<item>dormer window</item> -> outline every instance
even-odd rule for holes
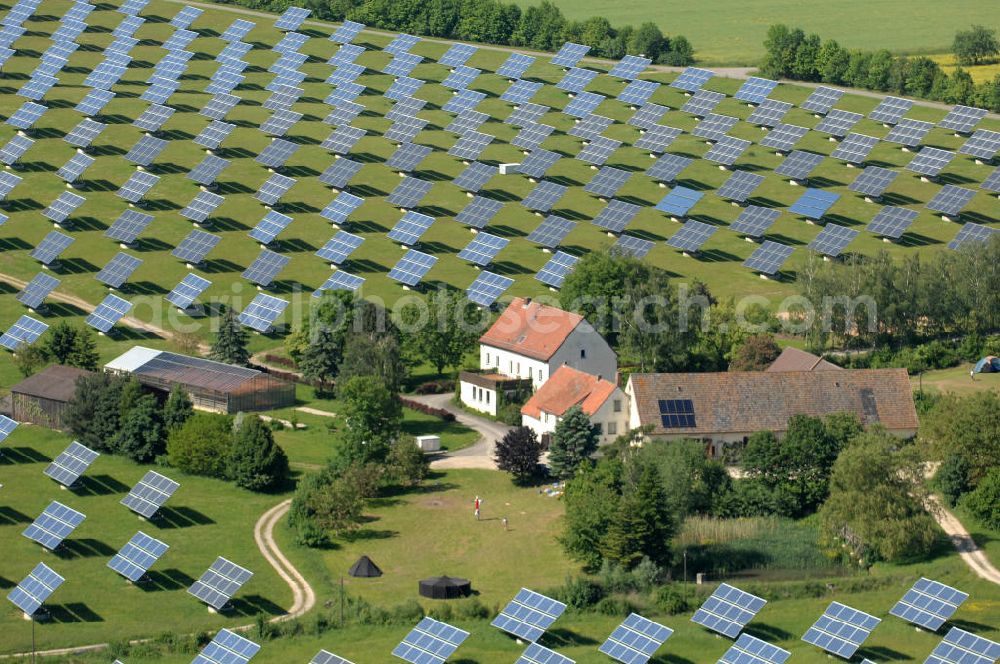
[[[582,359],[586,359],[586,349],[581,348],[580,351],[580,358]]]

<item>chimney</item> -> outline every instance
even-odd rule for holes
[[[523,303],[523,308],[527,308],[531,303],[533,298],[529,297],[525,297]]]

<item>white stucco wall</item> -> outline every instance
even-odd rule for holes
[[[464,381],[460,382],[460,398],[463,404],[471,408],[488,414],[495,417],[497,413],[496,408],[497,399],[496,391],[480,387]]]

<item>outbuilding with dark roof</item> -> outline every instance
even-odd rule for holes
[[[91,375],[91,372],[74,367],[54,364],[26,378],[11,388],[12,402],[12,416],[16,421],[24,423],[28,422],[55,429],[62,429],[64,425],[64,411],[75,394],[76,382],[79,378]]]

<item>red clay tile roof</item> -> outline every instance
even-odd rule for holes
[[[917,430],[918,423],[909,380],[905,369],[783,372],[748,372],[669,374],[632,374],[630,380],[640,425],[654,425],[651,435],[702,435],[732,433],[745,434],[765,430],[784,432],[790,417],[797,414],[820,416],[838,412],[853,412],[866,424],[880,423],[889,430]],[[696,426],[688,428],[663,428],[658,400],[692,400]]]
[[[582,316],[527,299],[518,297],[514,299],[491,327],[480,339],[480,343],[517,353],[537,360],[548,361],[561,346],[569,335],[583,320]]]
[[[521,409],[522,414],[538,419],[542,410],[560,417],[573,405],[580,405],[585,414],[593,415],[615,391],[616,385],[610,382],[568,366],[561,366],[529,399]]]
[[[786,347],[776,359],[765,371],[772,372],[809,371],[841,370],[842,368],[818,356],[793,347]]]

